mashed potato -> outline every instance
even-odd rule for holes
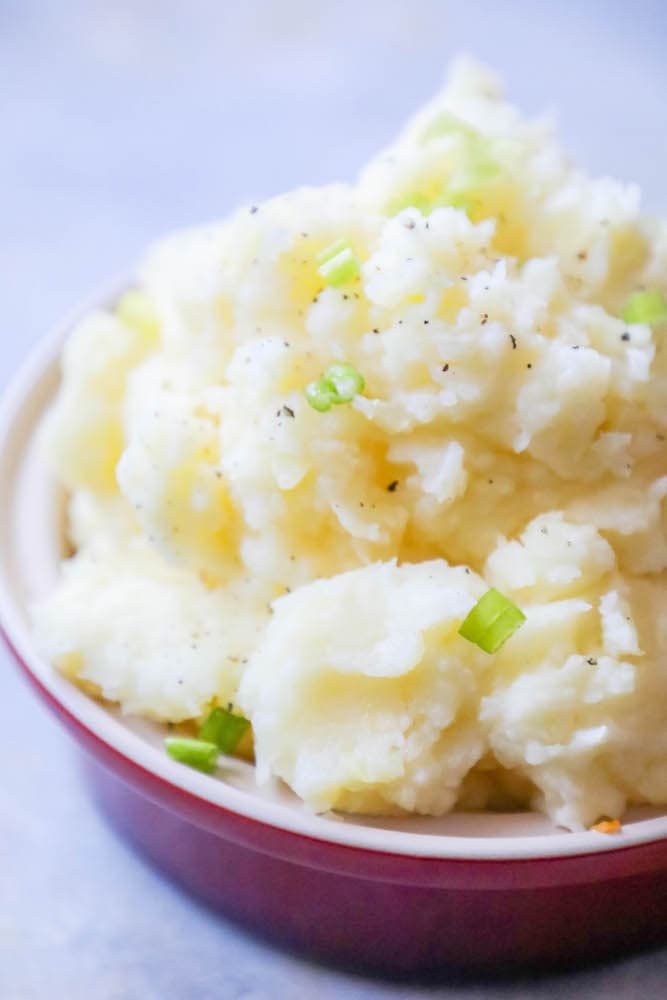
[[[172,722],[195,720],[230,701],[252,721],[258,777],[279,776],[315,809],[374,813],[531,805],[572,830],[621,813],[629,802],[667,804],[667,328],[659,311],[646,322],[627,322],[627,300],[640,290],[667,291],[667,226],[641,218],[637,187],[585,176],[564,157],[547,121],[526,122],[503,99],[494,76],[470,62],[458,62],[448,85],[352,185],[301,190],[243,210],[226,222],[168,238],[150,253],[137,278],[137,290],[113,311],[93,313],[74,331],[64,353],[62,386],[46,429],[60,480],[69,491],[71,535],[76,551],[55,591],[35,612],[43,648],[64,671],[125,710]],[[527,621],[491,655],[458,634],[462,620],[492,586],[523,611]],[[351,365],[357,388],[318,410],[303,392],[334,364]]]

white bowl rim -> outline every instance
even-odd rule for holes
[[[556,830],[545,835],[471,836],[416,832],[366,825],[353,819],[316,815],[301,804],[277,802],[253,795],[179,764],[135,733],[100,704],[62,677],[37,651],[30,628],[24,622],[12,590],[10,567],[0,552],[0,624],[27,669],[57,702],[97,739],[128,760],[189,795],[270,827],[317,840],[378,853],[445,860],[533,860],[571,857],[622,850],[667,839],[667,813],[626,823],[618,836],[604,836],[592,831],[572,832]],[[0,490],[12,491],[11,480],[5,481],[9,456],[8,441],[37,384],[57,362],[64,340],[76,321],[92,309],[111,305],[133,282],[127,278],[110,283],[74,310],[34,347],[6,390],[0,403]],[[516,814],[519,829],[524,814]]]

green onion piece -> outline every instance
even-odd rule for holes
[[[493,587],[483,595],[464,620],[459,629],[460,635],[488,653],[495,653],[526,620],[524,613]]]
[[[365,381],[360,372],[348,363],[335,363],[328,368],[324,376],[324,382],[333,386],[336,394],[335,403],[345,403],[350,401],[365,388]]]
[[[174,759],[189,766],[209,774],[216,770],[219,751],[215,743],[198,739],[175,737],[166,737],[165,742],[165,747],[168,754]]]
[[[115,311],[118,319],[126,326],[145,336],[149,339],[154,340],[158,338],[160,326],[158,317],[153,303],[146,294],[137,290],[132,290],[125,293],[117,302]]]
[[[365,381],[360,372],[349,363],[335,363],[328,368],[322,378],[307,385],[304,391],[308,403],[319,412],[327,412],[332,406],[351,402],[357,394],[361,393],[365,387]]]
[[[411,191],[394,198],[389,202],[386,211],[389,216],[393,216],[407,208],[415,208],[424,216],[428,216],[437,205],[437,200],[419,192]]]
[[[667,323],[667,301],[660,291],[655,289],[635,292],[628,298],[622,311],[622,320],[628,324],[641,323],[654,327]]]
[[[215,707],[200,726],[198,735],[200,740],[215,744],[222,753],[231,754],[235,751],[243,736],[250,726],[250,722],[245,718],[221,707]]]
[[[498,164],[481,146],[469,151],[465,165],[454,174],[447,185],[442,202],[453,207],[461,208],[469,214],[475,208],[476,196],[481,191],[500,178],[502,171]]]
[[[351,245],[346,239],[341,238],[328,246],[315,256],[318,264],[324,264],[345,250],[351,250]]]
[[[306,385],[304,392],[306,398],[311,407],[319,412],[325,412],[331,409],[332,405],[337,401],[335,387],[323,378]]]
[[[346,241],[341,240],[327,248],[317,257],[319,263],[318,272],[329,286],[338,287],[347,283],[358,275],[360,268],[359,261]]]
[[[420,138],[422,142],[427,142],[432,139],[445,135],[450,135],[457,134],[467,139],[473,139],[477,138],[478,134],[474,128],[461,119],[447,111],[444,111],[435,116],[424,130]]]

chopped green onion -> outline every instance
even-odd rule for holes
[[[387,214],[391,216],[395,215],[407,208],[415,208],[424,216],[428,216],[438,204],[437,203],[438,199],[419,192],[410,191],[391,200],[387,208]]]
[[[468,214],[475,207],[476,195],[490,184],[499,179],[502,173],[500,165],[492,158],[482,145],[469,148],[464,166],[454,173],[447,185],[442,203],[465,210]]]
[[[334,386],[329,383],[324,379],[320,379],[307,384],[304,391],[307,400],[311,407],[319,412],[325,412],[331,409],[332,405],[336,402],[336,391]]]
[[[524,613],[493,587],[483,595],[464,620],[459,629],[459,634],[488,653],[495,653],[526,620]]]
[[[360,372],[348,363],[335,363],[329,367],[324,376],[324,381],[334,387],[336,394],[335,403],[345,403],[350,401],[365,388],[365,381]]]
[[[490,187],[502,180],[504,175],[503,166],[493,154],[496,144],[490,140],[480,136],[471,129],[460,128],[459,133],[465,141],[458,157],[458,165],[443,186],[438,189],[421,192],[408,192],[392,200],[388,206],[388,214],[393,215],[408,207],[414,207],[426,216],[439,207],[447,206],[464,210],[470,216],[482,203],[481,195]]]
[[[324,264],[345,250],[351,249],[350,243],[346,239],[341,238],[328,246],[316,255],[316,260],[319,265]]]
[[[348,241],[340,239],[323,250],[317,255],[316,259],[319,265],[318,272],[329,286],[336,287],[347,283],[358,275],[360,268],[360,264]]]
[[[626,302],[622,312],[622,320],[629,324],[642,323],[653,327],[667,323],[667,301],[662,293],[658,289],[634,292]]]
[[[362,392],[365,386],[365,381],[360,372],[349,363],[335,363],[329,367],[323,376],[319,380],[309,383],[304,390],[307,401],[317,412],[327,412],[332,406],[351,402],[355,396]]]
[[[235,751],[243,736],[250,726],[249,720],[221,707],[215,707],[201,724],[198,735],[200,740],[215,744],[222,753],[231,754]]]
[[[168,754],[175,760],[206,773],[212,773],[216,770],[219,751],[215,743],[198,739],[175,737],[166,737],[165,742],[165,747]]]
[[[158,339],[160,325],[158,317],[153,303],[146,294],[137,290],[130,290],[123,295],[116,304],[116,316],[123,324],[150,339]]]
[[[434,117],[425,129],[420,137],[422,142],[427,142],[432,139],[445,135],[450,135],[457,134],[467,139],[472,139],[477,138],[478,134],[474,128],[464,121],[449,112],[444,111]]]

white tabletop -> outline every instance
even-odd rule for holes
[[[1,317],[0,383],[4,383],[34,340],[80,296],[130,265],[148,240],[176,226],[224,215],[238,200],[268,195],[298,184],[350,178],[361,163],[391,136],[404,117],[437,87],[449,56],[464,47],[504,72],[512,97],[530,112],[557,105],[566,143],[583,165],[644,184],[647,208],[667,211],[667,59],[667,6],[659,0],[563,0],[559,3],[487,0],[358,0],[225,3],[221,0],[4,0],[0,5],[0,269]],[[651,1000],[667,994],[667,950],[589,970],[503,983],[394,984],[350,976],[274,950],[209,912],[150,869],[106,827],[79,784],[70,739],[39,705],[1,653],[0,686],[0,1000],[307,1000],[440,997],[508,998]]]

